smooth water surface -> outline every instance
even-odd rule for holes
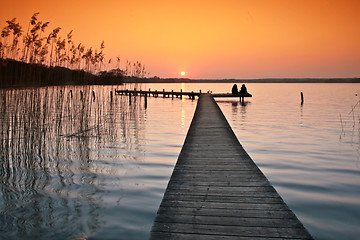
[[[255,84],[249,86],[255,97],[245,106],[224,102],[218,102],[233,127],[241,143],[278,191],[285,201],[316,239],[358,239],[360,231],[360,164],[359,143],[360,129],[359,125],[360,115],[360,109],[358,105],[352,112],[352,107],[359,102],[358,92],[360,84],[269,84],[263,85]],[[300,105],[300,91],[303,91],[305,99],[303,106]]]
[[[166,90],[229,92],[233,84],[141,84],[124,86],[56,87],[14,90],[1,90],[0,104],[1,108],[0,119],[1,142],[0,149],[0,239],[147,239],[155,216],[195,111],[196,102],[188,99],[148,98],[147,110],[144,105],[144,98],[137,97],[129,102],[128,96],[110,95],[114,88],[128,88]],[[244,106],[235,99],[216,99],[243,146],[265,174],[286,202],[316,239],[356,239],[360,232],[360,162],[359,158],[360,112],[358,104],[360,84],[247,84],[249,92],[253,94],[253,98],[247,100]],[[300,106],[300,91],[304,92],[305,100],[304,105]]]

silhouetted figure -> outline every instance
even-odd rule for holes
[[[236,84],[234,84],[232,88],[232,94],[238,94],[238,88]]]
[[[244,94],[248,93],[247,90],[246,86],[244,85],[246,84],[242,84],[242,86],[239,93],[242,94]]]

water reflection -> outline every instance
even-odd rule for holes
[[[99,175],[104,169],[96,162],[99,146],[109,142],[122,141],[125,149],[120,155],[126,155],[133,147],[138,148],[142,126],[140,114],[143,110],[137,103],[130,105],[121,98],[115,98],[110,102],[109,89],[97,87],[48,87],[18,90],[1,90],[0,109],[0,134],[0,231],[5,238],[39,238],[43,239],[48,238],[66,239],[71,238],[84,237],[96,231],[102,223],[98,210],[102,203],[106,191],[104,178]],[[136,127],[130,128],[125,124],[130,122]],[[117,122],[121,122],[121,127],[114,127]]]
[[[185,109],[181,109],[181,128],[184,128],[185,127],[185,123],[186,117]]]

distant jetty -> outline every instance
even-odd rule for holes
[[[131,100],[131,96],[137,96],[138,94],[141,96],[145,96],[145,99],[149,96],[157,97],[162,94],[163,98],[170,98],[171,95],[172,100],[174,97],[179,98],[183,98],[183,96],[187,96],[194,101],[195,97],[199,97],[202,93],[201,90],[198,92],[183,92],[182,89],[178,92],[174,91],[175,90],[169,91],[165,91],[165,89],[163,89],[163,91],[154,90],[156,91],[151,91],[151,89],[147,90],[149,91],[137,90],[136,88],[133,90],[116,90],[115,88],[115,94],[124,95],[128,95]],[[252,94],[251,94],[247,92],[245,93],[211,93],[212,97],[225,98],[239,98],[241,103],[245,103],[245,97],[252,97]]]

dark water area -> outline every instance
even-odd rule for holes
[[[109,95],[116,88],[197,91],[230,92],[232,84],[151,84],[119,86],[71,86],[0,90],[0,239],[147,239],[155,216],[183,143],[197,103],[189,99],[148,98],[147,110],[144,105],[144,98],[133,98],[130,105],[128,96]],[[359,145],[360,127],[359,84],[259,84],[247,84],[248,91],[254,95],[242,105],[235,99],[217,99],[218,103],[242,145],[309,231],[317,239],[355,239],[359,236],[360,162]],[[300,105],[300,91],[304,91],[305,99],[304,105]],[[335,93],[339,100],[334,100]]]

